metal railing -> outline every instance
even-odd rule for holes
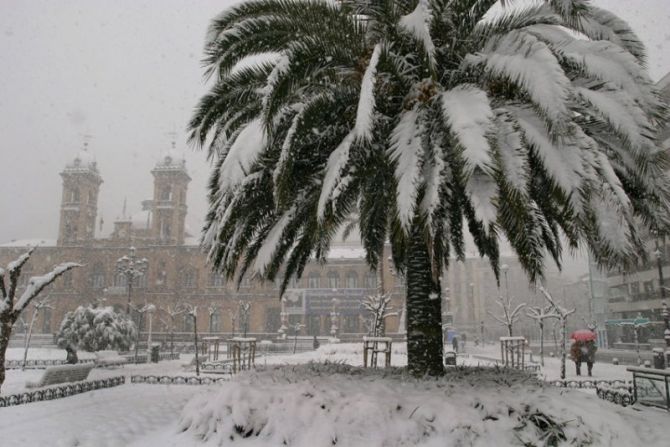
[[[0,407],[5,407],[26,404],[36,402],[58,399],[99,389],[115,387],[120,385],[125,384],[125,376],[117,376],[108,378],[88,381],[76,382],[64,385],[31,391],[24,392],[5,396],[0,396]]]

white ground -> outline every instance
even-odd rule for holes
[[[158,447],[233,445],[252,446],[276,446],[287,438],[293,446],[328,446],[333,435],[341,446],[385,445],[466,446],[513,445],[518,442],[517,435],[532,440],[533,430],[511,430],[519,422],[507,417],[507,408],[513,406],[518,412],[527,404],[553,414],[563,422],[568,420],[568,431],[577,438],[587,436],[582,420],[595,430],[593,445],[622,446],[634,445],[657,446],[667,445],[661,441],[667,434],[667,414],[648,409],[640,412],[622,408],[577,391],[530,387],[525,384],[509,386],[496,382],[485,384],[448,382],[443,384],[407,381],[393,374],[389,377],[343,374],[305,374],[298,365],[285,372],[269,371],[239,376],[232,382],[217,386],[159,385],[131,384],[57,400],[0,409],[0,445],[28,447],[111,446]],[[272,365],[284,363],[296,365],[314,361],[326,361],[336,364],[362,365],[362,353],[360,344],[323,345],[318,351],[289,355],[258,356],[256,364],[262,369],[273,369]],[[112,369],[93,369],[91,378],[125,374],[192,375],[182,367],[190,359],[182,356],[182,360]],[[42,372],[12,370],[3,389],[3,394],[22,389],[25,381],[37,379]],[[596,364],[596,378],[628,378],[624,368]],[[259,431],[260,435],[230,442],[231,422]],[[402,345],[396,345],[392,364],[402,367],[407,362]],[[550,359],[544,373],[553,377],[557,360]],[[459,363],[475,365],[484,361],[459,357]],[[59,352],[35,351],[42,358],[53,358]],[[478,353],[493,356],[497,351],[492,347]],[[201,440],[204,433],[210,433],[205,444]],[[493,414],[499,421],[483,419]],[[220,434],[212,436],[214,425]],[[320,404],[329,409],[325,415]]]
[[[593,373],[593,379],[603,379],[607,380],[620,379],[632,379],[631,373],[626,371],[627,365],[614,365],[607,363],[598,362],[594,364]],[[545,367],[542,368],[541,375],[545,380],[554,380],[560,378],[560,359],[556,357],[550,357],[546,354],[545,359]],[[499,345],[488,345],[483,347],[466,346],[466,352],[475,356],[477,355],[488,358],[493,358],[497,360],[501,358],[500,349]],[[574,362],[572,362],[568,356],[566,359],[566,379],[588,379],[586,365],[584,362],[581,367],[582,376],[577,376]],[[540,360],[538,355],[533,355],[533,361],[539,364]],[[528,361],[528,355],[525,360]]]

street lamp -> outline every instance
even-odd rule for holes
[[[287,326],[288,314],[286,311],[286,301],[285,297],[282,297],[281,302],[281,306],[280,317],[281,325],[278,331],[280,338],[285,339],[288,328]]]
[[[658,242],[656,243],[657,247],[655,251],[654,250],[654,255],[657,261],[657,266],[659,278],[659,286],[661,299],[665,300],[665,291],[663,275],[662,262],[662,256],[661,252],[658,247]]]
[[[337,298],[332,298],[332,311],[330,312],[331,322],[331,331],[330,329],[331,336],[335,338],[337,336],[338,328],[338,321],[340,314],[338,311],[338,307],[339,301]]]
[[[665,328],[664,333],[664,337],[666,345],[666,349],[670,350],[670,312],[668,309],[668,304],[664,301],[662,305],[661,315],[664,321]]]
[[[134,279],[144,275],[148,267],[148,262],[146,258],[138,259],[135,253],[135,247],[130,247],[130,254],[127,256],[125,255],[116,261],[116,272],[124,276],[126,280],[128,293],[127,298],[127,304],[126,313],[130,315],[131,302],[132,288]]]

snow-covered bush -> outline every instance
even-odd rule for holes
[[[579,391],[546,387],[522,372],[497,368],[455,368],[444,378],[416,381],[402,368],[368,369],[335,363],[310,363],[301,365],[279,367],[242,375],[217,389],[195,397],[184,407],[174,445],[232,445],[251,446],[270,445],[301,446],[459,446],[596,445],[657,445],[665,436],[662,427],[663,415],[637,413],[614,406]],[[635,430],[644,423],[648,430]]]
[[[57,343],[59,347],[64,348],[70,345],[88,352],[111,349],[118,350],[128,350],[135,339],[137,331],[134,323],[126,315],[115,312],[112,307],[105,307],[79,306],[75,311],[67,313],[62,322],[57,337]]]

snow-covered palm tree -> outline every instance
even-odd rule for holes
[[[190,123],[192,142],[207,147],[214,166],[209,186],[211,203],[202,241],[214,266],[231,277],[252,273],[267,280],[283,274],[283,290],[292,276],[299,276],[310,258],[325,260],[331,239],[353,209],[360,213],[360,232],[370,266],[376,266],[386,237],[391,241],[394,264],[407,276],[408,366],[414,374],[442,374],[442,349],[439,275],[453,256],[464,257],[465,227],[498,275],[499,235],[507,237],[532,282],[541,277],[547,253],[560,265],[563,240],[572,248],[584,242],[602,265],[622,264],[644,251],[637,232],[653,224],[667,228],[667,156],[655,144],[655,127],[666,111],[646,73],[644,47],[624,21],[584,0],[554,0],[501,9],[494,0],[428,0],[341,2],[318,0],[252,0],[228,9],[214,19],[207,34],[205,67],[213,87],[201,100]]]

